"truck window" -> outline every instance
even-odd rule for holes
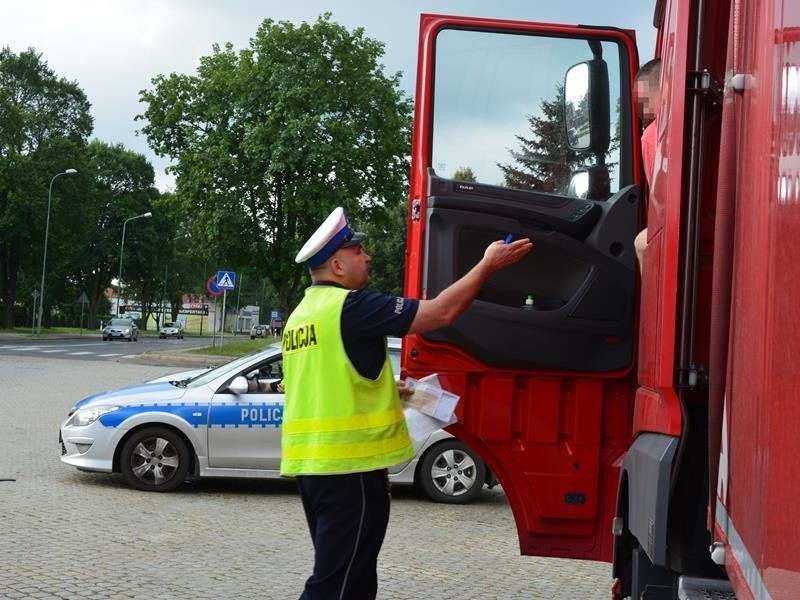
[[[433,112],[432,167],[438,176],[504,187],[603,200],[631,182],[630,168],[624,173],[620,159],[621,109],[619,48],[615,42],[600,41],[601,56],[607,57],[609,89],[608,97],[610,140],[601,156],[573,150],[567,144],[567,128],[564,115],[565,74],[572,65],[593,59],[593,53],[587,40],[508,33],[504,35],[472,30],[445,29],[437,35]],[[592,169],[605,171],[602,175],[592,172],[592,180],[603,180],[594,192],[574,179],[576,173]]]

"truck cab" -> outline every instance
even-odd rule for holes
[[[614,598],[673,598],[708,581],[746,597],[780,597],[800,571],[798,526],[771,517],[746,480],[766,484],[782,507],[800,490],[797,478],[781,482],[784,449],[800,450],[800,442],[757,416],[767,406],[798,416],[787,397],[800,398],[800,381],[777,364],[774,357],[800,355],[797,306],[785,304],[800,285],[798,194],[797,125],[799,15],[779,2],[664,0],[654,6],[658,56],[662,61],[654,166],[648,187],[642,167],[639,123],[631,92],[639,62],[633,32],[607,27],[537,23],[435,15],[421,16],[408,221],[405,292],[409,297],[431,298],[467,272],[493,240],[530,237],[534,250],[519,263],[492,276],[473,305],[449,328],[407,337],[402,356],[403,372],[418,378],[436,371],[443,387],[461,396],[457,422],[449,430],[476,450],[501,482],[515,517],[522,554],[612,561]],[[639,272],[633,240],[646,225],[648,242]],[[759,531],[748,523],[753,517],[774,529]],[[779,394],[770,376],[785,377]],[[754,438],[746,434],[749,423],[758,425]],[[758,323],[768,327],[761,342]]]

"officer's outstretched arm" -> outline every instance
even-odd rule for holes
[[[495,272],[514,264],[531,251],[533,246],[529,239],[525,238],[506,244],[502,241],[495,241],[487,247],[483,257],[468,273],[445,289],[435,298],[421,301],[417,312],[408,333],[421,333],[450,325],[463,313],[476,297],[490,276]]]

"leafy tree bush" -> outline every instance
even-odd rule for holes
[[[407,183],[411,104],[399,88],[399,73],[388,77],[380,64],[384,44],[364,36],[362,28],[349,31],[325,14],[311,25],[264,20],[247,48],[236,52],[230,44],[213,47],[212,55],[203,57],[195,75],[159,75],[152,80],[152,88],[140,92],[147,109],[139,117],[150,145],[159,154],[174,158],[178,197],[192,217],[189,227],[194,243],[203,245],[220,267],[264,274],[276,290],[281,311],[286,315],[299,299],[308,280],[306,270],[295,265],[294,256],[305,240],[334,207],[343,205],[354,224],[361,227],[404,199]]]

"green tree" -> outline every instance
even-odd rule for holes
[[[205,293],[205,282],[204,263],[208,260],[202,244],[197,244],[190,234],[193,215],[186,211],[186,205],[175,193],[159,194],[154,191],[149,205],[153,215],[139,230],[135,256],[126,259],[125,272],[130,274],[123,277],[131,295],[143,307],[142,320],[145,324],[151,315],[159,326],[162,320],[176,321],[186,293]],[[126,237],[125,256],[128,256],[128,242]],[[166,312],[163,307],[170,304],[171,310]]]
[[[205,283],[207,279],[204,269],[205,256],[202,244],[194,244],[190,236],[187,225],[193,216],[184,209],[185,205],[174,193],[163,193],[155,200],[153,206],[153,214],[159,216],[158,222],[164,221],[165,227],[162,243],[170,247],[169,257],[163,264],[159,264],[154,275],[162,287],[157,306],[153,306],[157,322],[161,322],[160,313],[162,303],[170,305],[172,311],[165,314],[165,320],[174,322],[178,317],[178,311],[183,303],[184,294],[189,293],[205,294]]]
[[[471,182],[478,182],[475,174],[471,167],[461,167],[455,171],[452,178],[456,180]]]
[[[394,202],[387,206],[387,210],[378,217],[371,219],[363,229],[369,238],[365,241],[365,249],[372,258],[371,265],[371,282],[370,287],[385,293],[399,296],[403,294],[407,222],[407,205],[405,200]]]
[[[135,219],[128,222],[124,247],[122,251],[122,286],[121,299],[142,306],[141,328],[145,329],[150,315],[160,315],[164,292],[164,272],[173,258],[175,250],[175,223],[170,214],[157,210],[159,194],[155,188],[151,187],[144,193],[137,194],[129,208],[127,219],[150,212],[152,217]],[[120,230],[124,224],[124,219],[120,223]]]
[[[563,191],[568,183],[573,172],[585,164],[585,156],[569,148],[566,140],[564,114],[564,85],[558,83],[554,100],[542,100],[540,116],[528,115],[531,137],[525,137],[520,134],[515,136],[519,142],[519,150],[509,150],[513,163],[496,163],[504,175],[506,187],[552,193]]]
[[[296,304],[307,281],[307,272],[293,263],[297,249],[336,205],[344,206],[353,222],[363,224],[403,197],[407,181],[411,104],[399,88],[400,73],[387,77],[380,62],[384,44],[364,36],[362,28],[350,31],[331,21],[328,13],[310,25],[264,20],[247,48],[236,53],[231,45],[213,47],[213,54],[202,58],[196,75],[173,74],[152,79],[152,89],[141,91],[141,100],[148,106],[141,117],[150,146],[159,154],[174,158],[178,196],[193,216],[189,226],[194,243],[206,245],[217,264],[265,276],[276,289],[280,308],[286,314]]]
[[[92,119],[89,112],[90,104],[78,84],[58,77],[32,47],[16,55],[7,46],[0,49],[0,285],[3,310],[2,327],[14,326],[14,309],[18,295],[18,280],[22,271],[29,286],[34,285],[37,262],[41,266],[47,210],[49,182],[55,174],[83,163],[83,149],[92,130]],[[62,195],[75,197],[81,178],[60,177],[53,189],[53,203],[57,203]],[[45,308],[53,297],[45,293]],[[34,287],[28,287],[28,294],[39,287],[37,282]]]
[[[80,241],[73,245],[76,251],[65,254],[65,280],[74,282],[74,288],[65,298],[79,297],[81,293],[86,293],[89,303],[87,307],[87,322],[93,326],[98,315],[108,314],[110,307],[105,293],[118,274],[122,226],[125,219],[152,209],[152,200],[159,195],[154,188],[154,168],[144,156],[124,148],[121,144],[110,144],[95,139],[87,145],[88,162],[85,172],[90,176],[91,186],[85,192],[81,205],[80,222],[75,225],[75,231],[80,233]],[[154,247],[157,252],[169,247],[170,236],[165,234],[161,245]],[[137,273],[125,268],[126,281],[130,273],[135,281]],[[126,240],[125,255],[130,252],[130,240]]]

